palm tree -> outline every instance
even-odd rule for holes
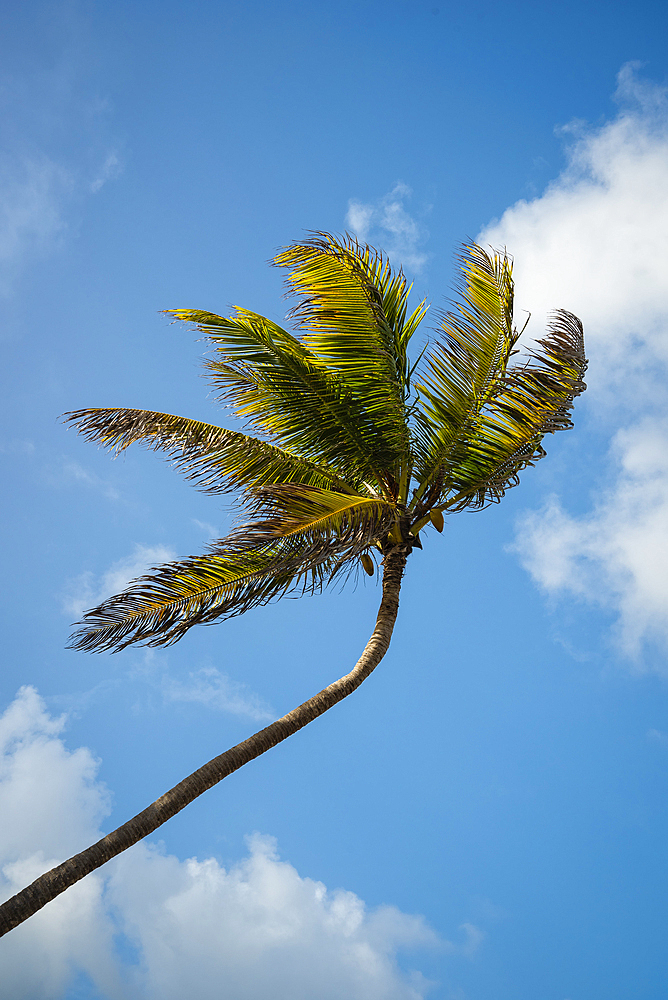
[[[245,521],[202,555],[159,566],[86,614],[71,644],[81,650],[119,650],[133,643],[155,646],[177,642],[192,626],[210,624],[290,594],[313,593],[346,574],[382,568],[382,597],[374,631],[354,669],[297,708],[196,771],[123,826],[44,875],[0,907],[0,931],[7,932],[62,891],[150,833],[214,784],[306,725],[356,689],[386,654],[397,614],[401,581],[408,557],[427,528],[442,532],[445,515],[499,501],[525,468],[544,455],[541,443],[544,434],[571,427],[572,400],[584,390],[585,357],[581,322],[562,309],[553,314],[546,336],[524,360],[514,360],[519,333],[513,325],[512,264],[506,254],[490,253],[471,243],[460,254],[459,300],[453,311],[442,315],[437,340],[425,344],[415,365],[409,361],[408,347],[427,311],[424,301],[409,313],[407,281],[379,252],[350,238],[318,233],[278,254],[273,263],[286,269],[288,290],[299,299],[291,314],[297,336],[255,313],[240,308],[229,318],[194,310],[170,310],[175,319],[195,324],[215,349],[205,368],[221,398],[246,422],[253,435],[163,413],[121,408],[83,409],[65,416],[85,437],[119,453],[136,441],[165,454],[194,485],[209,493],[234,493],[240,501]]]

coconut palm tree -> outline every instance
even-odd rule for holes
[[[291,315],[295,334],[256,313],[238,308],[230,318],[193,310],[170,310],[174,319],[194,324],[214,348],[205,368],[221,400],[246,422],[250,434],[159,412],[119,408],[83,409],[65,415],[81,434],[118,454],[136,441],[165,454],[194,485],[209,493],[235,494],[243,511],[243,523],[201,555],[159,566],[86,614],[71,642],[79,650],[119,650],[133,643],[154,646],[177,642],[193,625],[208,625],[290,594],[312,593],[358,569],[382,575],[382,597],[374,630],[355,668],[291,712],[199,769],[119,829],[44,875],[0,908],[0,929],[8,931],[68,887],[151,832],[217,782],[306,725],[356,689],[386,654],[397,614],[401,581],[408,557],[430,528],[441,532],[447,515],[499,501],[525,468],[543,456],[543,435],[569,427],[573,399],[584,390],[585,357],[581,322],[569,312],[556,311],[539,346],[521,360],[514,358],[519,333],[513,324],[512,264],[507,256],[467,244],[460,252],[459,299],[453,310],[441,316],[437,339],[424,344],[416,365],[409,360],[408,347],[426,313],[425,301],[409,312],[407,281],[379,252],[352,239],[319,233],[282,251],[273,262],[286,270],[288,290],[298,298]]]

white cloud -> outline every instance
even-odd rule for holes
[[[161,686],[166,701],[198,703],[208,707],[251,718],[260,721],[273,719],[273,714],[269,707],[243,684],[233,680],[213,667],[206,667],[189,673],[187,681],[178,680],[167,674],[162,675]]]
[[[4,816],[0,829],[0,856],[5,862],[18,860],[47,849],[52,856],[73,853],[85,846],[88,839],[95,834],[99,820],[108,810],[108,795],[102,785],[94,780],[98,764],[85,747],[69,753],[58,737],[64,726],[64,718],[52,719],[34,688],[24,687],[0,719],[0,815]],[[43,841],[44,830],[48,830],[48,844]]]
[[[524,515],[519,521],[515,547],[524,565],[538,583],[550,593],[566,592],[618,610],[617,638],[623,651],[638,662],[644,639],[658,639],[668,645],[668,422],[648,419],[630,429],[617,432],[613,446],[619,472],[612,487],[603,494],[590,514],[577,518],[565,512],[556,498],[552,498],[541,511]]]
[[[420,274],[428,260],[428,255],[420,251],[420,247],[425,243],[429,235],[422,225],[407,211],[404,204],[412,195],[411,189],[399,180],[394,188],[373,204],[350,200],[346,217],[346,224],[361,241],[377,242],[380,249],[385,250],[395,263],[401,265],[416,274]]]
[[[172,550],[162,545],[152,546],[137,544],[132,554],[116,561],[105,572],[98,576],[89,571],[85,572],[69,582],[66,595],[63,600],[63,611],[79,620],[86,610],[98,604],[107,598],[122,592],[128,583],[144,574],[155,565],[175,560],[176,556]]]
[[[538,199],[516,203],[478,237],[480,242],[507,247],[516,258],[517,304],[534,314],[527,333],[539,335],[549,308],[565,307],[583,318],[590,360],[589,389],[583,405],[593,408],[600,426],[610,431],[613,478],[597,495],[591,512],[583,516],[570,516],[555,498],[540,512],[521,518],[517,546],[523,562],[540,585],[554,594],[567,593],[614,608],[619,616],[617,635],[623,652],[637,659],[645,639],[668,640],[668,469],[665,458],[668,441],[666,414],[668,374],[668,102],[665,89],[640,80],[631,64],[620,71],[616,96],[621,109],[614,119],[596,129],[577,122],[564,131],[570,142],[566,169]]]
[[[83,65],[73,53],[78,49],[73,37],[64,54],[52,65],[23,76],[3,73],[0,77],[3,128],[0,146],[0,296],[10,295],[17,278],[34,259],[54,252],[76,231],[81,204],[121,172],[120,157],[107,136],[104,121],[108,111],[104,101],[88,96],[81,80]],[[82,37],[74,28],[78,44]]]
[[[99,820],[109,812],[109,795],[104,785],[95,778],[98,764],[86,747],[69,752],[59,737],[65,719],[52,719],[34,688],[24,686],[0,720],[0,898],[5,899],[49,868],[97,840]],[[34,924],[19,932],[9,946],[6,940],[0,952],[0,1000],[33,1000],[62,997],[74,965],[87,971],[91,960],[99,970],[100,980],[108,980],[110,973],[111,924],[100,912],[101,879],[92,878],[75,886],[69,899],[64,896],[34,918]]]
[[[0,293],[8,294],[17,273],[27,257],[48,252],[56,246],[66,227],[63,211],[63,204],[73,190],[74,178],[70,170],[44,156],[39,158],[4,158],[0,166]]]
[[[377,210],[371,204],[364,204],[351,199],[349,203],[348,211],[346,217],[346,222],[361,240],[366,240],[369,235],[374,217]]]
[[[227,870],[215,860],[181,862],[144,847],[122,862],[111,882],[109,900],[123,913],[123,929],[142,954],[142,968],[133,978],[138,994],[169,1000],[193,994],[198,1000],[219,999],[223,982],[228,1000],[256,1000],[257,996],[291,1000],[296,997],[338,1000],[342,997],[371,1000],[416,1000],[423,997],[428,984],[419,973],[404,977],[397,967],[395,953],[399,948],[437,947],[438,938],[421,917],[409,916],[392,907],[381,907],[370,913],[356,894],[342,890],[331,892],[321,883],[300,876],[293,866],[279,860],[273,838],[256,835],[248,839],[249,856]]]
[[[60,1000],[76,974],[85,973],[103,1000],[179,1000],[188,995],[203,1000],[251,1000],[266,997],[285,1000],[421,1000],[431,986],[418,971],[403,973],[395,957],[401,949],[433,948],[467,957],[477,948],[482,934],[472,925],[461,925],[466,940],[459,947],[439,938],[422,917],[408,915],[389,905],[369,911],[356,894],[343,890],[329,891],[322,883],[301,877],[292,865],[279,859],[273,838],[255,835],[249,839],[247,856],[227,869],[214,859],[181,861],[151,845],[139,844],[59,897],[13,932],[0,951],[0,1000]],[[34,689],[24,687],[0,721],[0,800],[4,831],[0,846],[0,897],[6,898],[44,870],[98,836],[97,823],[108,810],[108,792],[95,777],[96,763],[85,747],[69,753],[60,737],[63,720],[52,720]]]
[[[567,167],[539,199],[518,202],[478,236],[480,242],[507,247],[516,259],[517,305],[533,313],[528,332],[542,331],[547,312],[556,307],[568,309],[583,318],[591,362],[590,389],[614,389],[614,406],[620,405],[619,390],[625,405],[635,406],[639,374],[643,384],[668,362],[668,103],[664,89],[639,80],[630,65],[621,70],[616,97],[622,108],[615,119],[596,129],[578,123],[565,132],[571,137]],[[637,378],[631,383],[628,373],[635,372]]]

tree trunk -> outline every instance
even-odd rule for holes
[[[355,667],[348,673],[284,716],[246,740],[215,758],[183,780],[140,813],[90,847],[42,875],[30,885],[0,905],[0,936],[11,930],[72,885],[151,833],[204,792],[244,765],[295,733],[349,695],[370,675],[388,649],[398,610],[400,587],[408,551],[403,545],[392,548],[383,559],[383,592],[375,629]]]

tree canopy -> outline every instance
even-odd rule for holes
[[[176,642],[195,624],[211,624],[289,594],[313,592],[361,566],[373,574],[375,562],[391,545],[421,546],[420,531],[431,525],[441,531],[445,515],[499,501],[525,468],[544,455],[544,434],[571,427],[572,400],[584,390],[585,357],[581,322],[569,312],[556,310],[543,337],[525,356],[517,355],[518,328],[514,325],[512,263],[508,255],[465,244],[459,253],[458,297],[451,310],[440,314],[435,337],[420,344],[415,362],[408,351],[428,310],[425,300],[409,309],[410,284],[382,253],[353,239],[319,233],[278,253],[273,263],[286,271],[287,292],[297,300],[289,315],[294,333],[256,313],[238,307],[230,318],[187,308],[167,311],[178,321],[194,324],[213,348],[204,368],[217,396],[246,426],[246,433],[165,413],[125,408],[82,409],[66,415],[83,435],[119,454],[136,441],[165,454],[195,487],[213,494],[235,494],[240,522],[228,536],[213,543],[205,553],[160,566],[87,613],[73,639],[74,647],[86,650],[121,649],[132,643],[160,645]]]

